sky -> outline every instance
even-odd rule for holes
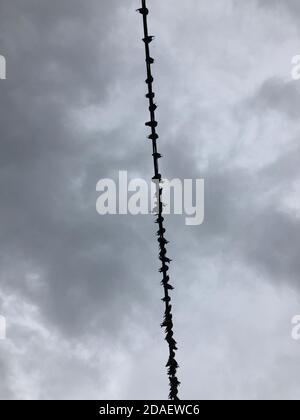
[[[7,339],[0,341],[0,399],[165,399],[169,393],[166,372],[167,348],[160,326],[163,310],[154,220],[151,216],[100,216],[96,211],[96,183],[103,178],[117,179],[119,170],[127,170],[130,177],[152,178],[151,149],[144,124],[147,118],[144,53],[141,16],[134,11],[140,6],[139,0],[13,0],[0,0],[0,52],[7,60],[7,80],[0,80],[0,218],[0,314],[7,320]],[[175,332],[179,347],[180,399],[299,399],[300,373],[300,342],[291,339],[291,319],[300,313],[299,261],[300,235],[300,160],[299,132],[300,82],[291,78],[291,58],[300,53],[299,36],[300,5],[298,0],[186,0],[150,0],[149,28],[157,39],[151,44],[156,63],[153,69],[157,97],[162,171],[165,178],[205,179],[205,222],[200,226],[185,226],[184,217],[169,215],[166,223],[172,269]]]

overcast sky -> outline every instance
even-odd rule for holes
[[[160,325],[163,310],[154,223],[151,216],[99,216],[96,212],[96,183],[100,178],[117,177],[118,170],[128,170],[129,176],[150,179],[152,175],[151,150],[144,123],[147,119],[144,52],[142,41],[142,19],[134,10],[141,4],[138,0],[0,0],[0,53],[7,59],[7,80],[0,80],[0,248],[0,314],[7,318],[7,339],[0,342],[0,399],[165,399],[169,393],[165,369],[167,348]],[[170,255],[173,259],[171,274],[175,286],[174,299],[175,330],[179,348],[181,399],[298,399],[300,382],[300,343],[291,339],[291,318],[300,312],[300,201],[300,156],[299,135],[300,83],[291,79],[291,58],[300,52],[299,36],[300,0],[162,0],[151,0],[150,31],[156,36],[152,54],[157,60],[154,69],[160,127],[160,149],[165,157],[162,163],[163,176],[170,178],[204,178],[206,183],[205,224],[195,227],[185,226],[184,217],[170,216],[167,222]]]

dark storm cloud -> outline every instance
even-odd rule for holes
[[[286,114],[289,118],[296,119],[298,118],[298,114],[297,110],[300,105],[300,87],[293,81],[289,82],[285,82],[279,79],[272,79],[264,82],[263,84],[250,102],[249,105],[253,107],[253,111],[267,113],[265,112],[275,111]]]
[[[138,296],[142,288],[138,272],[147,265],[147,254],[138,256],[144,248],[143,240],[135,233],[136,225],[117,218],[101,220],[95,210],[96,195],[95,187],[99,178],[111,175],[119,170],[119,162],[115,163],[112,149],[117,148],[125,153],[122,143],[125,129],[106,134],[99,131],[96,136],[84,137],[70,125],[76,123],[69,118],[68,111],[96,102],[98,107],[106,98],[124,61],[115,40],[109,49],[109,30],[115,24],[118,2],[104,2],[100,9],[95,1],[79,2],[60,1],[53,4],[30,1],[2,5],[2,47],[8,62],[8,79],[6,84],[1,86],[1,182],[2,202],[1,209],[2,267],[21,264],[41,275],[43,286],[36,295],[22,277],[7,278],[4,282],[9,289],[15,288],[31,298],[38,299],[46,314],[68,332],[75,330],[79,326],[84,332],[91,321],[91,313],[104,315],[106,303],[116,308],[101,322],[106,329],[123,320],[117,314],[117,307],[131,311],[127,296]],[[140,161],[140,152],[132,150],[132,161]],[[130,158],[125,157],[124,170],[130,166]],[[131,238],[133,247],[127,247]],[[131,288],[134,283],[141,286]],[[128,289],[128,279],[131,285]]]
[[[267,7],[277,11],[282,11],[282,10],[286,11],[292,16],[296,17],[300,12],[300,6],[298,1],[296,0],[256,0],[257,4],[262,7]]]

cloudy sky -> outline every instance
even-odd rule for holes
[[[147,118],[145,71],[141,16],[135,13],[139,0],[0,0],[0,53],[7,59],[7,80],[0,80],[0,218],[0,314],[7,319],[7,340],[0,340],[0,399],[165,399],[168,393],[168,383],[165,372],[167,349],[160,326],[163,311],[154,224],[151,216],[99,216],[96,212],[96,185],[99,178],[117,177],[119,170],[127,170],[130,177],[152,177],[151,152],[144,125]],[[291,339],[291,318],[300,312],[299,262],[300,234],[300,157],[299,134],[300,82],[291,78],[291,58],[300,53],[299,34],[300,5],[298,0],[186,0],[151,0],[150,32],[157,36],[151,53],[157,60],[154,69],[160,125],[160,148],[165,157],[162,168],[165,178],[205,178],[205,224],[190,228],[179,215],[168,217],[169,254],[174,260],[171,273],[176,290],[174,294],[175,329],[179,348],[181,399],[298,399],[300,383],[300,343]]]

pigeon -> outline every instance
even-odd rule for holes
[[[155,60],[151,57],[147,57],[146,59],[146,63],[152,65],[150,64],[154,64]]]
[[[173,328],[173,322],[169,320],[166,319],[161,325],[162,328],[166,327],[169,328]]]
[[[150,139],[154,141],[158,139],[159,137],[160,136],[156,133],[154,133],[150,135],[149,134],[148,139]]]
[[[157,223],[158,224],[163,223],[164,219],[161,215],[160,217],[158,217],[155,223]]]
[[[157,109],[157,105],[156,104],[152,104],[151,106],[150,104],[149,111],[152,112],[153,112]]]
[[[153,83],[154,79],[151,75],[150,77],[148,77],[145,81],[146,84],[150,84]]]
[[[146,94],[146,98],[151,99],[153,99],[155,97],[155,93],[153,92],[148,92],[150,93]]]
[[[165,238],[159,238],[158,241],[161,245],[163,244],[167,244],[165,245],[169,244],[169,240],[168,242]]]
[[[157,232],[158,237],[159,236],[162,234],[162,235],[166,233],[166,229],[164,228],[160,230]]]
[[[176,361],[174,362],[176,363],[172,363],[168,370],[168,375],[173,377],[174,375],[175,377],[178,367],[179,367]]]
[[[158,173],[158,174],[153,177],[152,180],[156,180],[160,181],[162,178],[161,174]]]
[[[156,121],[148,121],[150,122],[146,122],[145,125],[152,128],[156,128],[158,126],[158,122]]]
[[[166,367],[175,366],[176,366],[177,369],[179,366],[175,358],[170,357],[166,366]]]
[[[148,44],[152,42],[155,38],[154,36],[148,36],[144,38],[143,41]]]
[[[148,8],[144,7],[137,9],[136,11],[144,15],[148,15],[149,11]]]
[[[167,277],[161,282],[162,285],[167,284],[170,280],[169,276],[165,276]]]
[[[161,250],[160,257],[160,258],[164,258],[164,257],[167,253],[166,249],[165,251],[164,249],[162,252]]]
[[[169,343],[171,348],[176,351],[177,349],[178,351],[176,340],[175,342],[174,338],[169,338],[171,339],[167,340]]]
[[[165,314],[165,316],[171,316],[172,317],[171,313],[172,309],[172,305],[170,304],[169,304],[166,309]]]

